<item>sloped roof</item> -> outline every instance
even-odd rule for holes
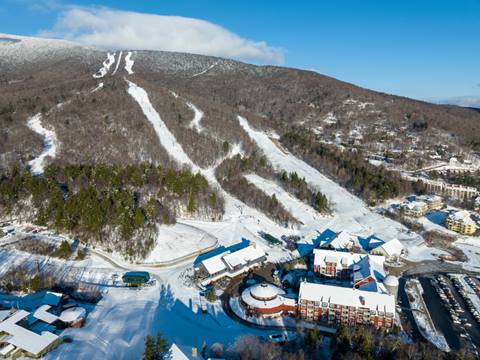
[[[382,311],[395,314],[395,299],[393,295],[356,289],[323,284],[302,282],[300,286],[299,296],[299,300],[316,301],[348,306],[352,306],[358,308],[362,307],[367,308],[373,311]]]
[[[401,254],[404,249],[404,247],[398,239],[393,239],[378,247],[381,248],[385,252],[387,256],[397,256],[401,255]]]

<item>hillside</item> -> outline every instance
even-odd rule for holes
[[[224,210],[228,218],[232,209],[243,207],[254,209],[284,228],[297,228],[304,223],[276,194],[287,193],[319,214],[330,213],[329,204],[336,199],[322,195],[324,190],[297,175],[294,168],[283,169],[271,161],[271,157],[251,136],[257,129],[283,153],[291,151],[317,169],[325,171],[315,163],[324,155],[334,160],[328,164],[327,175],[367,201],[382,200],[411,190],[410,185],[393,176],[394,181],[386,181],[391,174],[382,171],[378,174],[373,166],[364,161],[364,153],[398,153],[396,161],[406,168],[418,165],[428,153],[436,151],[440,143],[451,153],[471,152],[480,148],[480,113],[469,109],[431,104],[371,91],[309,71],[269,66],[256,66],[225,59],[189,54],[154,51],[102,51],[63,41],[0,35],[0,138],[0,171],[7,175],[13,166],[30,169],[34,175],[42,175],[48,164],[64,168],[74,164],[83,167],[105,164],[120,166],[146,164],[163,167],[177,171],[184,167],[206,179],[208,184],[200,198],[207,199],[212,193],[219,196],[210,204],[202,199],[202,207],[193,216],[208,213],[218,220]],[[308,143],[295,143],[299,129],[307,132]],[[358,169],[357,179],[344,178],[345,169]],[[276,189],[276,193],[266,192],[264,184]],[[348,152],[338,155],[346,148],[358,154],[353,157]],[[183,206],[189,206],[189,196],[183,196]],[[3,182],[8,184],[9,176],[3,175]],[[171,193],[161,201],[171,201]],[[125,184],[132,191],[142,191]],[[145,220],[152,229],[152,219]],[[165,204],[171,212],[174,206]],[[339,161],[349,166],[338,166]],[[114,236],[112,231],[106,238]]]

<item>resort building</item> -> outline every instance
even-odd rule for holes
[[[315,239],[313,240],[314,244],[320,248],[336,250],[351,250],[354,246],[358,244],[358,237],[354,235],[347,231],[336,232],[330,229],[326,229]]]
[[[24,310],[20,310],[10,314],[10,311],[0,313],[0,353],[5,357],[12,357],[12,358],[24,356],[36,358],[41,357],[61,343],[61,338],[51,332],[47,331],[35,332],[27,328],[30,313]],[[43,308],[41,312],[46,311]]]
[[[466,209],[462,211],[459,211],[452,214],[447,217],[445,222],[448,229],[465,235],[473,235],[476,231],[476,226],[475,222],[471,218],[469,213]]]
[[[420,217],[426,214],[429,209],[427,203],[422,201],[413,201],[405,203],[402,207],[402,210],[404,215],[412,217]]]
[[[402,255],[404,254],[405,250],[404,246],[401,243],[398,239],[393,239],[375,248],[371,251],[372,254],[381,255],[385,256],[388,259],[397,259]]]
[[[323,277],[330,278],[334,278],[340,280],[345,280],[354,281],[355,273],[362,272],[365,276],[370,275],[375,271],[380,275],[384,275],[384,265],[385,257],[372,255],[321,249],[314,249],[314,271]]]
[[[284,290],[271,284],[265,283],[261,283],[252,286],[244,290],[241,295],[241,304],[251,313],[260,315],[264,317],[275,317],[287,313],[291,313],[296,314],[297,310],[297,302],[295,297],[287,296]]]
[[[252,243],[248,246],[233,252],[229,251],[224,252],[202,261],[196,271],[198,273],[204,273],[205,277],[201,285],[205,286],[224,277],[228,277],[232,278],[246,272],[250,269],[261,265],[266,259],[266,253],[261,249],[256,247],[255,243]]]
[[[417,198],[427,204],[427,210],[429,211],[438,210],[442,209],[444,205],[443,202],[442,197],[437,195],[422,195]]]
[[[476,188],[467,186],[453,184],[449,184],[442,181],[425,179],[420,180],[425,184],[428,191],[445,196],[462,200],[465,199],[470,199],[475,197],[478,195],[478,191]]]
[[[340,323],[350,325],[362,324],[375,326],[377,328],[392,328],[395,317],[395,296],[391,294],[367,291],[351,288],[316,283],[302,282],[300,286],[298,305],[298,310],[301,318],[312,321],[317,321],[332,324],[338,324]]]
[[[125,285],[134,287],[137,286],[142,286],[146,284],[150,281],[150,275],[148,272],[142,271],[132,271],[130,272],[126,272],[122,277],[122,279]]]

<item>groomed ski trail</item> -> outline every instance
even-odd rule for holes
[[[112,53],[112,55],[109,51],[107,54],[107,58],[102,64],[103,66],[96,72],[98,73],[93,74],[93,77],[98,79],[99,78],[103,78],[108,72],[115,61],[115,53]]]
[[[194,128],[199,133],[203,131],[203,127],[200,125],[200,121],[201,121],[204,115],[205,114],[192,103],[190,102],[186,102],[186,104],[194,113],[194,117],[191,121],[189,125],[190,128]]]
[[[134,73],[132,69],[134,64],[134,60],[131,59],[132,53],[130,50],[125,57],[125,66],[124,68],[127,72],[130,75]]]
[[[47,129],[42,125],[41,120],[41,112],[28,119],[27,124],[30,129],[43,137],[43,150],[41,154],[36,158],[28,162],[29,166],[30,164],[32,174],[39,175],[44,173],[44,165],[46,157],[55,158],[56,154],[58,141],[55,132]]]
[[[117,61],[115,68],[112,74],[111,74],[112,76],[115,75],[119,67],[122,57],[122,51],[120,51]]]

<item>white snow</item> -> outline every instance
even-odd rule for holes
[[[146,91],[127,79],[128,86],[128,92],[140,106],[148,121],[152,124],[161,144],[167,151],[173,159],[179,163],[191,166],[194,172],[198,171],[199,169],[190,159],[181,146],[160,117],[158,113],[154,108],[150,101]]]
[[[430,342],[442,351],[449,352],[450,350],[449,346],[443,334],[436,330],[433,322],[428,312],[428,308],[425,304],[422,296],[423,292],[422,284],[416,279],[407,280],[407,285],[405,289],[408,294],[414,298],[414,301],[409,301],[415,321],[422,335]]]
[[[209,67],[202,71],[191,76],[194,77],[199,76],[204,74],[206,73],[217,65],[218,65],[218,61],[213,64],[209,66]]]
[[[125,59],[125,69],[129,75],[133,74],[134,73],[132,69],[132,68],[134,64],[134,60],[131,59],[132,53],[133,52],[129,51],[126,56]]]
[[[191,102],[187,102],[186,104],[194,113],[194,117],[190,123],[189,126],[191,128],[195,128],[198,133],[202,132],[203,128],[200,124],[200,122],[204,115],[204,113],[200,110],[193,104]]]
[[[277,199],[294,217],[305,225],[315,228],[317,227],[317,222],[321,217],[317,211],[310,206],[297,199],[277,184],[269,180],[263,178],[255,174],[248,174],[244,177],[250,182],[269,196],[275,195]]]
[[[28,163],[31,167],[31,172],[36,175],[43,174],[44,170],[45,162],[46,157],[55,158],[57,150],[58,141],[55,132],[51,130],[46,129],[42,124],[41,119],[41,112],[28,119],[27,126],[32,130],[44,138],[43,143],[43,150],[41,154],[36,158],[32,160]]]
[[[276,145],[266,133],[253,129],[245,118],[239,116],[238,119],[242,127],[263,151],[273,167],[280,171],[295,172],[314,188],[318,189],[327,196],[331,209],[335,212],[333,217],[320,217],[316,222],[316,228],[321,230],[328,228],[338,231],[348,231],[363,236],[369,236],[373,234],[386,241],[397,237],[409,250],[409,256],[415,257],[420,254],[423,258],[432,254],[429,248],[424,245],[421,236],[410,232],[402,225],[370,210],[363,201],[350,193],[345,189],[284,149]]]
[[[115,53],[112,53],[112,55],[109,51],[107,54],[107,59],[104,61],[102,65],[104,65],[98,70],[99,71],[92,76],[95,78],[103,78],[108,72],[115,61]]]
[[[144,261],[145,264],[151,264],[167,262],[174,262],[185,257],[190,258],[201,253],[212,249],[218,244],[218,240],[210,234],[192,226],[180,223],[171,226],[165,225],[158,225],[158,234],[155,248]]]
[[[116,66],[112,74],[112,76],[115,75],[119,67],[122,57],[122,51],[120,51],[117,61]]]
[[[91,90],[91,93],[93,93],[103,88],[104,84],[103,82],[100,82],[95,88]]]

